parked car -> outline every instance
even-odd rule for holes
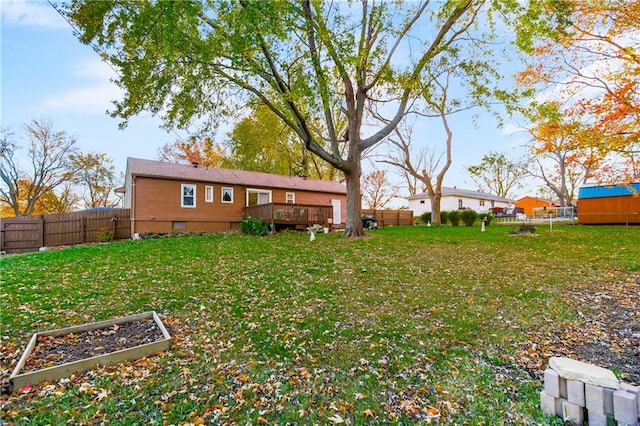
[[[495,207],[490,210],[498,218],[516,218],[520,220],[524,217],[525,219],[524,211],[522,208],[510,207]]]
[[[378,227],[378,223],[376,217],[372,215],[362,215],[362,221],[364,230],[365,229],[377,229]]]

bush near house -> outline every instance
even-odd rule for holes
[[[241,232],[248,235],[263,236],[268,233],[268,224],[259,219],[249,217],[240,222],[240,228]]]
[[[421,215],[420,216],[421,223],[426,224],[431,222],[431,211],[427,211],[429,212],[426,212]]]
[[[452,226],[458,226],[460,222],[461,218],[460,215],[460,211],[456,210],[452,210],[454,211],[450,211],[447,213],[448,219],[451,222]]]
[[[449,219],[449,215],[447,211],[441,211],[440,216],[441,220],[441,224],[446,224]]]
[[[466,210],[462,210],[460,214],[460,218],[464,224],[468,227],[473,226],[478,217],[478,213],[475,210],[471,209],[464,209]]]

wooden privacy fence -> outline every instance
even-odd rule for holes
[[[131,237],[130,209],[105,209],[91,211],[60,214],[53,214],[0,219],[0,251],[11,253],[35,251],[42,247],[79,244],[98,241],[98,234],[104,230],[111,230],[114,234],[114,239],[127,239]]]
[[[409,226],[413,225],[413,211],[409,210],[380,210],[362,209],[362,215],[372,215],[376,217],[379,226]]]

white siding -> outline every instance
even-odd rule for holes
[[[461,196],[442,196],[440,207],[441,211],[447,211],[458,210],[459,206],[459,200],[462,200],[462,207],[472,209],[479,213],[486,213],[493,207],[507,207],[511,205],[509,202],[494,201],[492,206],[492,201],[488,200],[484,200],[484,206],[481,206],[481,200],[477,198],[472,198]],[[431,212],[431,203],[429,197],[408,200],[409,202],[409,209],[413,211],[415,216],[418,216],[426,212]],[[420,202],[424,200],[424,204]]]

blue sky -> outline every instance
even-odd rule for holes
[[[188,136],[184,131],[167,132],[160,128],[161,121],[148,113],[131,119],[127,128],[123,130],[118,129],[119,119],[110,117],[106,112],[111,106],[111,100],[121,98],[120,90],[110,80],[117,75],[89,46],[82,45],[73,35],[70,27],[46,1],[16,1],[0,0],[1,16],[1,108],[2,126],[18,133],[22,125],[35,119],[51,121],[56,130],[64,131],[76,138],[80,149],[85,152],[105,153],[111,157],[118,171],[124,171],[127,156],[157,160],[159,147]],[[466,166],[478,164],[482,156],[491,151],[505,152],[512,159],[523,153],[522,144],[526,141],[521,133],[514,133],[515,125],[507,121],[504,129],[499,129],[496,120],[486,112],[476,111],[482,115],[475,126],[472,122],[470,114],[462,114],[451,118],[451,126],[454,133],[453,152],[453,164],[445,179],[445,185],[476,189],[465,170]],[[413,140],[431,144],[439,151],[444,149],[442,127],[438,121],[419,123]],[[216,136],[216,142],[223,142],[224,130]],[[535,194],[535,187],[519,193]],[[376,154],[383,154],[383,147],[378,147]]]

